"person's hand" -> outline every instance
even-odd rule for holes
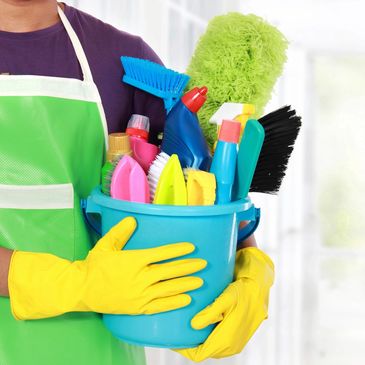
[[[253,247],[248,247],[237,252],[235,271],[235,281],[227,287],[225,291],[209,306],[196,315],[191,322],[192,327],[198,330],[215,323],[219,323],[204,343],[195,348],[175,350],[192,361],[199,362],[209,358],[221,358],[231,356],[240,353],[263,320],[267,318],[268,309],[269,291],[274,279],[274,266],[269,257],[257,248]]]
[[[8,281],[12,313],[16,319],[34,319],[51,317],[74,311],[89,311],[113,314],[149,314],[172,310],[186,306],[191,302],[190,296],[184,293],[198,288],[203,284],[203,280],[197,277],[187,276],[206,267],[206,261],[199,259],[184,259],[162,263],[158,262],[186,255],[194,251],[194,245],[190,243],[171,244],[149,249],[137,250],[122,250],[136,228],[136,220],[130,217],[125,219],[110,230],[89,253],[85,260],[71,262],[49,254],[16,251],[11,258]]]

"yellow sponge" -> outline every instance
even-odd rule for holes
[[[203,171],[189,169],[185,172],[187,172],[187,189],[188,205],[194,206],[213,205],[215,201],[216,197],[216,182],[214,174]]]

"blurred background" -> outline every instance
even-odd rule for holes
[[[280,194],[274,197],[254,193],[251,197],[257,206],[261,206],[263,216],[257,235],[259,246],[271,256],[276,264],[277,275],[271,298],[269,320],[264,323],[241,355],[222,360],[209,360],[203,364],[238,365],[363,365],[365,357],[365,221],[365,197],[363,193],[365,178],[365,1],[351,0],[105,0],[68,0],[67,4],[75,6],[123,30],[142,36],[154,49],[168,67],[184,71],[189,62],[199,36],[203,33],[209,20],[216,15],[234,11],[259,15],[280,29],[291,42],[286,67],[267,108],[267,113],[285,104],[291,104],[303,118],[303,127]],[[171,351],[147,349],[148,365],[189,365],[189,361]]]

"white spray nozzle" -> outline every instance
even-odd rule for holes
[[[217,111],[210,119],[210,123],[212,124],[221,125],[223,120],[228,119],[228,120],[232,120],[237,116],[242,114],[243,112],[244,104],[240,103],[225,102],[221,106]]]

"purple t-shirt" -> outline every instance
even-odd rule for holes
[[[148,59],[155,62],[162,63],[155,53],[141,38],[119,30],[87,14],[72,7],[65,5],[65,14],[76,32],[86,53],[95,82],[100,92],[108,123],[109,133],[125,131],[127,123],[131,114],[135,113],[149,116],[151,124],[150,141],[156,143],[158,134],[163,130],[165,119],[165,113],[162,100],[121,82],[123,71],[120,60],[122,55]],[[81,70],[70,40],[61,22],[48,28],[33,32],[25,33],[13,33],[0,31],[0,73],[9,73],[15,75],[37,75],[74,78],[81,79]]]

